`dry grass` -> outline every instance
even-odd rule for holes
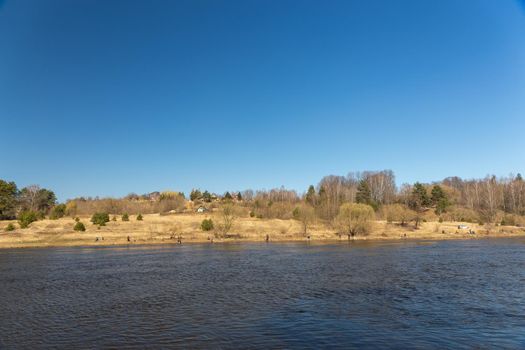
[[[219,214],[188,214],[166,215],[151,214],[143,215],[144,221],[137,221],[135,216],[130,216],[129,222],[111,221],[101,228],[91,224],[88,217],[79,217],[86,227],[86,232],[77,232],[73,230],[74,220],[70,218],[64,218],[57,220],[44,220],[33,223],[26,229],[20,229],[15,221],[17,230],[10,232],[4,231],[10,221],[0,222],[0,248],[57,246],[110,245],[129,244],[127,238],[130,237],[131,244],[177,243],[179,236],[183,242],[210,242],[213,238],[214,242],[231,241],[264,241],[267,235],[271,241],[303,241],[309,239],[303,234],[301,224],[294,220],[243,218],[237,218],[227,238],[223,239],[214,238],[214,232],[202,232],[199,225],[203,219],[211,217],[216,225],[220,224],[221,218]],[[489,237],[503,237],[525,235],[525,229],[508,226],[492,226],[453,222],[425,222],[416,230],[412,224],[403,226],[382,221],[375,221],[371,233],[367,236],[354,238],[359,239],[393,240],[398,239],[459,239]],[[347,240],[346,236],[339,237],[333,228],[321,223],[317,223],[308,229],[307,235],[313,241]],[[468,225],[469,229],[457,229],[460,224]],[[475,234],[468,233],[470,228]]]

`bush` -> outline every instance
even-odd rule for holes
[[[122,216],[122,221],[129,221],[129,215],[126,213],[125,212]]]
[[[66,213],[66,205],[64,204],[60,204],[52,208],[50,215],[50,219],[55,220],[64,217]]]
[[[105,226],[106,223],[110,221],[108,213],[94,213],[91,219],[91,222],[96,225],[103,226]]]
[[[137,221],[142,221],[143,220],[143,216],[140,214],[138,214],[137,219],[136,217]]]
[[[30,211],[24,211],[19,214],[19,215],[18,219],[20,227],[21,228],[26,228],[33,222],[37,221],[38,219],[38,215],[36,212]]]
[[[16,228],[13,223],[9,223],[5,229],[6,232],[14,231]]]
[[[373,208],[366,204],[345,203],[339,208],[339,212],[336,218],[336,223],[340,230],[350,236],[361,235],[367,235],[371,228],[371,222],[375,216]]]
[[[112,217],[112,221],[115,221],[113,222],[117,221],[117,217],[115,215]]]
[[[75,219],[75,222],[79,222],[80,221],[79,217],[75,217],[74,221]]]
[[[208,231],[213,230],[214,227],[212,219],[204,219],[201,224],[201,227],[202,231]]]
[[[75,231],[79,231],[83,232],[87,230],[86,229],[83,223],[81,222],[76,222],[75,226],[74,224],[74,229]]]

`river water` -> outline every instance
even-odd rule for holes
[[[84,248],[57,248],[0,250],[0,349],[22,348],[261,348],[375,348],[423,349],[466,348],[525,349],[525,238],[436,242],[412,241],[390,243],[286,244],[212,244]]]

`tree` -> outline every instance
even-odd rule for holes
[[[126,213],[125,212],[122,216],[122,221],[129,221],[129,215]]]
[[[236,218],[235,215],[234,208],[232,204],[227,204],[222,207],[222,223],[221,228],[220,226],[223,235],[225,236],[231,229]]]
[[[295,219],[301,222],[303,229],[303,233],[306,237],[308,228],[314,221],[315,219],[315,213],[314,209],[311,205],[304,203],[294,209],[293,214],[294,219]]]
[[[191,193],[190,194],[190,200],[193,201],[200,199],[201,199],[202,195],[201,191],[197,189],[192,189]]]
[[[56,220],[57,219],[64,217],[66,213],[66,205],[64,204],[59,204],[52,208],[50,215],[50,219]]]
[[[237,195],[237,201],[242,201],[243,199],[242,194],[241,196],[241,192],[238,192]]]
[[[386,217],[387,222],[391,223],[392,222],[399,222],[403,227],[408,222],[415,216],[413,211],[412,211],[404,205],[400,204],[393,204],[391,205],[386,205],[382,207]]]
[[[339,212],[336,218],[336,224],[342,232],[346,233],[349,238],[358,235],[367,235],[371,227],[371,221],[375,218],[374,210],[372,207],[366,204],[345,203],[340,206]]]
[[[7,219],[11,219],[15,218],[16,214],[17,196],[18,192],[16,184],[13,182],[7,182],[0,179],[0,220]]]
[[[431,205],[431,201],[429,197],[426,189],[421,183],[417,182],[414,185],[412,193],[412,199],[414,203],[415,201],[414,205],[422,207],[427,207]]]
[[[362,179],[359,183],[358,188],[357,186],[356,201],[357,203],[366,204],[371,204],[372,200],[371,196],[371,192],[368,184],[366,180]]]
[[[37,212],[46,213],[56,204],[56,197],[53,191],[41,188],[37,185],[31,185],[24,188],[20,191],[20,203],[22,210],[29,211],[33,211]]]
[[[416,182],[414,185],[411,195],[409,203],[410,208],[416,212],[415,221],[415,227],[417,228],[421,220],[421,214],[425,211],[427,207],[431,205],[431,201],[428,196],[426,188],[420,183]]]
[[[212,197],[210,193],[206,190],[202,195],[202,200],[205,202],[210,202],[212,201]]]
[[[445,212],[449,204],[448,196],[446,194],[443,190],[441,186],[437,185],[434,185],[431,192],[431,200],[432,204],[436,207],[435,212],[439,215]]]
[[[32,211],[23,211],[18,215],[18,220],[19,224],[22,229],[29,227],[30,224],[38,220],[38,216],[36,212]]]
[[[109,214],[104,212],[97,212],[92,215],[91,222],[96,225],[103,226],[105,226],[106,223],[110,221],[109,216]]]
[[[307,203],[312,206],[315,206],[317,201],[315,188],[314,187],[313,185],[310,185],[307,191],[305,198],[306,203]]]
[[[66,213],[68,216],[75,217],[77,213],[77,209],[78,207],[76,201],[68,201],[66,204]]]
[[[228,192],[226,192],[223,197],[223,200],[230,201],[233,199],[232,195]]]

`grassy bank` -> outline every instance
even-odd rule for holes
[[[42,247],[51,246],[91,246],[104,245],[178,243],[179,239],[184,243],[205,242],[265,241],[268,235],[270,241],[322,241],[347,240],[347,236],[339,236],[332,227],[319,223],[312,225],[305,236],[300,222],[293,220],[242,218],[236,219],[230,232],[224,237],[217,237],[214,231],[202,232],[200,225],[204,218],[211,218],[215,221],[220,221],[219,217],[212,214],[183,214],[167,215],[149,214],[141,221],[137,221],[135,216],[130,216],[130,221],[125,222],[120,220],[107,222],[106,226],[99,227],[90,223],[88,217],[79,217],[86,227],[86,232],[73,231],[75,221],[69,217],[56,220],[43,220],[32,223],[29,228],[5,232],[4,229],[11,221],[1,221],[0,226],[0,248]],[[404,226],[378,221],[372,223],[372,231],[366,236],[358,236],[353,239],[361,240],[438,239],[472,239],[490,237],[502,237],[525,236],[525,228],[506,226],[483,225],[455,222],[425,222],[416,230],[412,224]],[[460,229],[457,225],[465,225],[469,227]]]

